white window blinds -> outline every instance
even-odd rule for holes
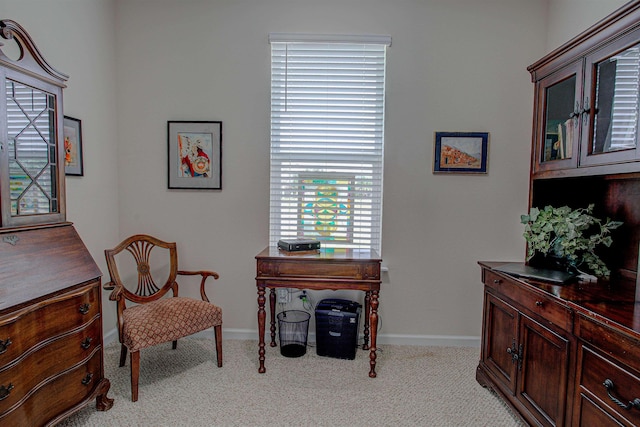
[[[611,151],[636,148],[636,129],[638,118],[638,111],[639,103],[638,97],[640,62],[640,48],[633,47],[602,63],[599,68],[608,66],[613,68],[614,72],[613,81],[613,96],[612,105],[606,109],[612,112],[606,119],[610,121],[610,127],[605,139],[604,151]],[[600,116],[596,115],[596,129],[598,129]],[[600,79],[598,79],[597,94],[600,95]],[[612,94],[605,91],[604,96]],[[600,107],[600,100],[598,96],[598,107]],[[597,139],[598,134],[594,135]]]
[[[390,44],[390,37],[373,36],[357,37],[271,34],[271,131],[270,244],[276,246],[278,239],[321,239],[323,248],[345,248],[370,247],[380,251],[381,235],[386,47]]]

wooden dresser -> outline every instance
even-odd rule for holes
[[[516,278],[493,269],[504,263],[498,262],[480,262],[485,291],[481,358],[477,371],[477,379],[480,384],[491,388],[504,398],[531,425],[556,426],[570,425],[581,426],[640,426],[640,301],[636,301],[635,282],[622,280],[609,287],[596,282],[558,285]]]
[[[45,228],[0,233],[0,425],[53,425],[95,399],[99,410],[108,410],[113,401],[106,396],[110,385],[103,372],[103,339],[102,332],[100,272],[72,225],[68,223]]]

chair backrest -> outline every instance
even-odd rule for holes
[[[136,303],[146,303],[161,298],[171,289],[176,297],[178,293],[178,286],[175,280],[177,275],[177,251],[175,242],[165,242],[149,235],[138,234],[127,238],[114,248],[105,250],[105,255],[112,285],[120,288],[125,298]],[[161,255],[168,256],[169,269],[166,281],[162,287],[158,286],[154,280],[151,266],[152,250],[160,248]],[[125,250],[132,255],[137,273],[137,284],[127,285],[121,278],[122,269],[118,267],[122,262],[119,256]],[[157,256],[158,251],[154,252]]]

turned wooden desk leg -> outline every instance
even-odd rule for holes
[[[264,285],[257,284],[258,292],[258,310],[257,314],[258,320],[258,327],[259,349],[259,373],[264,373],[266,370],[264,365],[265,357],[265,342],[264,338],[265,330],[265,322],[266,318],[265,307],[266,298],[265,297],[265,289]]]
[[[363,333],[364,337],[363,350],[369,350],[369,333],[370,311],[370,296],[371,292],[366,290],[364,301],[364,328]]]
[[[371,369],[369,373],[369,377],[374,378],[376,377],[375,367],[376,365],[377,335],[378,313],[379,300],[378,302],[379,291],[375,290],[376,291],[371,291],[371,298],[370,302],[371,308],[370,318],[371,334],[370,357],[370,365]]]
[[[276,296],[276,289],[271,287],[269,296],[270,308],[270,328],[271,338],[270,347],[276,347],[276,339],[275,341],[276,333],[275,318]]]

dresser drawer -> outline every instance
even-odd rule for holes
[[[102,360],[102,347],[96,347],[88,360],[59,375],[38,389],[19,405],[13,405],[7,410],[0,411],[0,425],[14,426],[31,425],[42,425],[86,399],[91,395],[102,380],[103,371]]]
[[[5,350],[0,355],[0,369],[16,360],[22,354],[50,339],[76,328],[94,319],[100,312],[100,290],[98,282],[94,284],[43,302],[39,303],[0,318],[0,338],[5,344],[1,347]]]
[[[580,369],[580,386],[601,401],[606,408],[608,412],[618,415],[634,425],[640,425],[640,408],[630,407],[626,410],[613,400],[616,399],[626,405],[640,397],[640,378],[613,362],[597,354],[586,347],[582,345],[582,355]],[[605,381],[610,388],[605,387]]]
[[[0,386],[9,387],[10,383],[12,388],[8,397],[0,401],[0,413],[5,411],[25,396],[41,383],[46,382],[60,373],[87,359],[101,343],[101,317],[97,317],[92,322],[81,329],[69,334],[60,337],[33,351],[27,352],[11,364],[0,369]]]
[[[631,368],[640,371],[640,341],[629,336],[620,331],[578,313],[576,323],[576,336],[591,346],[599,349],[606,354],[629,366]]]
[[[573,314],[572,310],[568,307],[560,303],[552,297],[526,287],[526,285],[497,274],[489,270],[485,270],[484,282],[487,287],[518,304],[520,309],[525,309],[539,315],[546,323],[558,326],[564,330],[568,331],[572,331]]]

